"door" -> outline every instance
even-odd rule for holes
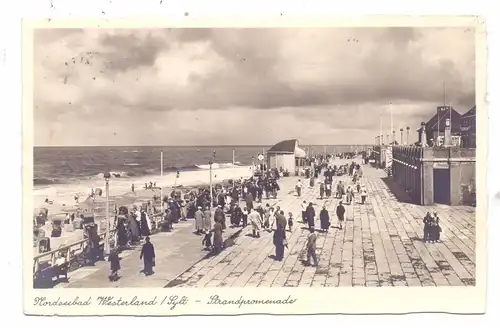
[[[436,203],[450,205],[450,170],[447,168],[433,168],[433,178],[434,202]]]

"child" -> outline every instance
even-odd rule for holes
[[[207,231],[203,240],[202,241],[202,245],[205,246],[205,250],[210,251],[212,248],[212,233],[211,231]]]
[[[289,231],[292,231],[293,225],[293,215],[290,211],[288,214],[289,218],[288,219],[288,225]]]
[[[358,182],[357,181],[356,188],[358,193],[360,193],[361,187],[360,183]]]
[[[323,182],[321,182],[320,185],[320,199],[323,199],[325,191],[325,187]]]

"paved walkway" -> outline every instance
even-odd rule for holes
[[[155,287],[162,288],[170,281],[207,255],[201,243],[203,236],[194,234],[194,220],[189,220],[176,223],[172,232],[161,232],[150,237],[155,249],[156,260],[155,274],[146,277],[141,271],[143,267],[143,261],[139,259],[141,246],[120,253],[121,261],[120,279],[115,282],[109,282],[108,277],[110,273],[108,262],[97,262],[95,266],[85,267],[80,268],[68,274],[69,281],[65,283],[60,283],[54,288],[91,288],[140,287]],[[223,235],[224,239],[238,233],[242,228],[227,228]]]
[[[298,178],[287,178],[283,180],[279,204],[285,213],[292,212],[297,220],[301,215],[300,205],[303,200],[312,201],[317,204],[317,215],[321,205],[326,204],[332,219],[332,227],[328,233],[318,233],[317,249],[319,267],[305,267],[302,262],[305,257],[305,245],[308,233],[303,224],[297,221],[291,233],[287,232],[288,245],[283,262],[273,261],[274,248],[271,233],[264,232],[260,238],[251,238],[248,229],[236,240],[236,244],[215,257],[205,259],[197,263],[170,283],[167,287],[272,287],[337,286],[475,286],[475,212],[473,207],[460,206],[454,207],[439,205],[424,207],[405,202],[405,196],[396,197],[400,192],[386,181],[384,171],[365,166],[363,182],[368,189],[368,203],[364,205],[359,204],[359,195],[353,205],[347,206],[346,221],[342,230],[337,229],[334,213],[337,200],[327,201],[317,199],[319,195],[319,187],[306,188],[301,199],[293,195],[293,186]],[[421,242],[423,232],[423,217],[427,211],[438,211],[442,228],[441,243],[430,244]]]

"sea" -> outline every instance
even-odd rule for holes
[[[34,176],[33,180],[34,188],[35,206],[40,206],[47,198],[55,203],[72,204],[76,195],[82,200],[90,194],[91,189],[104,188],[104,172],[111,172],[110,187],[110,195],[121,195],[130,191],[132,183],[137,188],[142,188],[146,183],[155,182],[157,187],[166,187],[176,185],[188,186],[208,183],[210,178],[209,171],[209,160],[213,162],[212,168],[214,181],[250,176],[252,171],[252,156],[257,160],[258,154],[265,153],[271,146],[197,146],[183,147],[132,146],[128,147],[34,147]],[[312,146],[303,148],[311,153],[336,152],[353,150],[352,146],[340,146]],[[163,151],[163,176],[161,176],[161,151]]]

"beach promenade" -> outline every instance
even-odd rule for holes
[[[475,212],[473,207],[436,205],[424,207],[408,203],[402,192],[392,187],[383,171],[365,165],[362,184],[366,185],[368,193],[367,204],[361,205],[357,194],[353,205],[345,205],[347,212],[343,231],[336,228],[335,208],[338,203],[338,199],[320,200],[318,183],[313,189],[304,182],[303,194],[300,198],[295,195],[294,188],[297,177],[281,179],[278,200],[263,200],[263,204],[279,205],[285,213],[292,212],[296,221],[291,232],[287,232],[288,246],[285,250],[285,259],[281,262],[273,260],[274,250],[271,232],[261,232],[261,238],[252,238],[249,226],[242,230],[230,228],[225,232],[225,238],[239,232],[235,239],[235,244],[216,256],[204,258],[206,252],[202,250],[201,237],[193,234],[193,221],[178,223],[173,233],[161,233],[150,237],[155,246],[156,260],[155,275],[145,277],[141,272],[142,262],[139,258],[140,248],[122,252],[120,280],[116,282],[108,282],[109,263],[98,262],[95,267],[83,267],[69,274],[69,283],[58,284],[56,288],[168,287],[262,287],[407,286],[469,286],[475,284]],[[309,232],[301,221],[301,202],[314,202],[317,215],[316,227],[319,228],[319,211],[324,204],[329,211],[332,225],[328,233],[318,232],[317,251],[319,262],[318,267],[304,267],[306,240]],[[442,228],[441,243],[431,244],[422,242],[424,214],[437,210]],[[348,177],[335,177],[334,183],[340,179],[348,183]]]
[[[291,193],[296,178],[284,179],[279,205],[286,213],[291,211],[296,218],[300,218],[300,203],[305,200],[318,204],[315,213],[319,214],[320,206],[325,203],[332,219],[332,227],[328,233],[318,233],[317,248],[319,267],[305,267],[302,262],[305,257],[305,244],[309,233],[304,224],[296,222],[291,233],[287,233],[288,244],[283,262],[273,261],[274,247],[272,241],[272,233],[263,233],[259,240],[243,234],[238,240],[236,245],[215,257],[202,260],[167,286],[184,287],[267,287],[406,286],[470,286],[475,284],[475,216],[473,207],[452,207],[440,205],[425,207],[399,201],[384,181],[385,172],[365,166],[363,182],[368,189],[368,204],[358,204],[359,195],[353,205],[346,205],[347,213],[344,230],[336,229],[336,219],[333,214],[338,201],[318,200],[319,187],[310,188],[306,187],[300,199]],[[441,243],[427,244],[422,242],[423,226],[422,219],[427,211],[437,211],[441,219],[442,232]]]

